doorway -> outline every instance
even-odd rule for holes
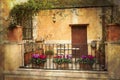
[[[80,57],[82,55],[87,55],[88,53],[87,39],[87,28],[88,24],[72,24],[70,25],[71,27],[71,36],[72,40],[71,38],[72,42],[72,48],[74,48],[74,50],[72,50],[72,53],[73,57]]]

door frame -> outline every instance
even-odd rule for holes
[[[87,56],[88,52],[87,39],[87,26],[90,24],[71,24],[69,25],[71,28],[71,42],[74,47],[73,43],[74,44],[72,40],[73,40],[72,37],[73,39],[72,35],[73,35],[72,31],[73,27],[85,27],[86,31],[86,40],[84,44],[80,43],[79,50],[81,46],[83,49],[80,49],[82,50],[85,56],[86,54]],[[83,55],[80,50],[78,51],[73,51],[72,52],[73,56],[74,54],[74,52],[80,53],[78,54],[80,55],[75,55],[75,57]],[[84,47],[85,48],[83,48],[83,47]],[[85,49],[87,50],[84,50]],[[84,52],[85,51],[87,52]]]

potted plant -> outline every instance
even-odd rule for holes
[[[56,68],[64,69],[67,69],[69,67],[69,63],[73,62],[72,61],[72,56],[70,55],[56,55],[55,57],[54,55],[53,62],[54,64],[55,62]]]
[[[8,34],[7,32],[8,39],[9,41],[16,42],[22,41],[22,26],[20,26],[14,23],[10,23],[10,24],[8,28]]]
[[[54,51],[52,50],[46,50],[45,53],[49,58],[52,58],[52,55],[54,55]]]
[[[46,55],[41,54],[37,53],[33,53],[35,54],[32,54],[31,63],[32,61],[32,67],[38,67],[43,68],[45,63],[47,60],[47,59]]]
[[[96,60],[94,56],[90,55],[82,55],[77,61],[77,63],[81,64],[80,65],[80,69],[86,69],[87,70],[92,69],[92,67]]]

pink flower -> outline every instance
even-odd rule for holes
[[[36,53],[34,53],[33,55],[32,53],[32,58],[39,58],[40,55]]]
[[[95,58],[94,56],[90,55],[88,55],[88,58],[91,60]]]
[[[67,60],[68,59],[71,59],[73,57],[71,56],[73,55],[70,54],[66,55]]]
[[[81,58],[84,59],[86,59],[88,57],[84,55],[83,54]]]

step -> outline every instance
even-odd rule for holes
[[[12,71],[6,71],[4,72],[5,76],[5,80],[108,80],[108,72],[106,71],[85,71],[69,70],[51,70],[35,69],[18,69],[20,70]]]

